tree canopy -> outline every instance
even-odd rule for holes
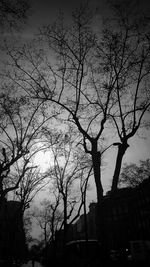
[[[77,179],[83,182],[87,169],[92,171],[96,189],[96,194],[98,205],[103,199],[102,170],[102,161],[106,150],[111,149],[114,145],[118,148],[112,179],[111,191],[114,195],[118,188],[120,174],[125,153],[129,146],[129,140],[137,134],[141,127],[149,128],[150,94],[149,86],[150,82],[150,42],[149,19],[141,13],[137,1],[126,1],[108,1],[111,12],[99,27],[99,31],[95,30],[94,23],[95,14],[89,7],[88,2],[83,3],[73,11],[69,26],[66,22],[64,14],[60,11],[55,22],[41,27],[37,36],[32,40],[27,42],[14,44],[5,42],[5,50],[7,54],[7,63],[2,74],[3,83],[6,89],[11,88],[14,95],[9,98],[9,94],[1,94],[2,98],[0,104],[1,111],[0,120],[2,121],[1,128],[2,135],[5,135],[5,139],[1,139],[1,167],[5,166],[7,162],[11,163],[17,156],[22,157],[21,153],[26,149],[33,151],[30,145],[39,140],[45,150],[52,150],[53,167],[46,172],[51,181],[55,181],[55,192],[61,195],[63,201],[64,219],[66,226],[68,214],[72,211],[73,205],[70,200],[73,195],[72,186]],[[133,164],[122,171],[131,174],[131,169],[136,169]],[[13,129],[14,134],[10,136],[8,126]],[[80,186],[82,196],[84,186],[86,182]],[[8,176],[10,170],[4,170],[4,174]],[[70,203],[70,211],[66,210]],[[22,108],[27,109],[24,114]],[[73,146],[72,137],[75,142]]]

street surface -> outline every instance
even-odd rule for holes
[[[21,267],[34,267],[32,265],[32,261],[27,262],[29,263],[23,264],[22,263]],[[43,267],[43,265],[41,265],[41,263],[35,261],[34,266],[35,267]]]

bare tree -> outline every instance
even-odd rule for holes
[[[12,96],[6,93],[7,94],[2,93],[0,103],[0,113],[1,111],[0,120],[0,130],[1,134],[0,141],[0,151],[1,149],[0,158],[0,204],[7,194],[12,191],[16,190],[21,182],[27,174],[32,167],[30,164],[31,156],[40,150],[38,145],[40,140],[40,135],[39,129],[50,119],[43,116],[42,103],[35,102],[30,105],[27,97],[17,95]],[[21,163],[23,164],[19,174],[16,176],[15,168],[21,167]]]
[[[150,73],[150,42],[149,19],[142,15],[140,7],[138,5],[138,1],[128,1],[119,2],[121,1],[110,1],[112,7],[114,12],[112,18],[107,21],[106,26],[103,32],[103,38],[98,47],[99,58],[103,58],[103,69],[111,87],[113,87],[113,97],[116,104],[111,108],[109,116],[115,126],[119,141],[118,146],[118,151],[111,189],[113,193],[117,190],[118,181],[122,163],[123,157],[129,145],[128,141],[137,133],[140,128],[149,126],[149,121],[147,115],[150,109],[150,95],[149,91]]]
[[[91,172],[90,161],[87,162],[87,157],[86,160],[83,154],[78,155],[79,150],[77,150],[76,145],[77,144],[75,136],[72,136],[73,132],[72,126],[69,131],[61,134],[59,134],[59,142],[54,145],[50,145],[52,152],[53,162],[49,172],[49,175],[52,181],[54,189],[60,197],[60,205],[63,212],[63,220],[62,224],[64,231],[64,244],[66,241],[67,233],[69,224],[73,223],[80,214],[81,209],[85,200],[83,195],[87,186],[85,186],[85,181],[87,178],[87,173],[90,168]],[[78,204],[77,211],[75,213],[75,208]],[[81,153],[81,149],[80,152]]]
[[[103,190],[101,180],[101,173],[100,169],[101,163],[101,154],[103,151],[104,136],[103,134],[107,120],[110,108],[112,107],[112,87],[108,85],[104,82],[104,72],[102,75],[102,82],[96,83],[94,76],[96,60],[95,57],[95,50],[96,37],[92,30],[92,15],[86,3],[73,13],[71,27],[65,27],[63,15],[61,13],[56,24],[44,28],[41,32],[41,41],[44,41],[45,45],[48,49],[44,55],[40,48],[36,53],[28,46],[24,46],[19,52],[11,50],[9,54],[17,70],[18,77],[17,81],[9,73],[8,77],[18,83],[32,98],[37,98],[48,102],[53,103],[53,107],[57,106],[60,110],[60,117],[73,122],[75,124],[82,136],[82,145],[84,146],[85,152],[90,154],[92,159],[93,165],[94,175],[97,193],[97,199],[99,204],[103,196]],[[22,65],[23,60],[31,70]],[[52,61],[49,55],[52,55]]]
[[[65,119],[75,124],[82,137],[82,144],[86,153],[90,154],[92,161],[98,204],[103,198],[103,189],[101,181],[101,164],[102,156],[107,148],[113,144],[111,138],[108,146],[105,141],[108,132],[108,128],[112,123],[114,127],[114,133],[117,133],[118,139],[115,144],[118,144],[118,153],[112,185],[112,192],[116,192],[123,157],[129,145],[128,140],[134,136],[140,127],[148,125],[144,121],[145,115],[150,107],[148,86],[149,82],[149,33],[146,20],[134,14],[138,14],[132,5],[125,5],[129,8],[124,10],[124,1],[122,5],[114,5],[116,13],[116,17],[105,28],[99,36],[95,34],[92,27],[93,16],[87,4],[81,5],[73,14],[69,27],[67,27],[62,13],[61,12],[55,24],[47,26],[41,29],[38,45],[42,44],[39,49],[35,49],[34,45],[25,45],[18,51],[14,49],[8,51],[12,60],[14,68],[16,67],[16,76],[9,72],[8,77],[16,83],[33,99],[38,99],[41,101],[46,101],[48,106],[55,111],[59,111],[61,119]],[[134,13],[125,11],[134,11]]]
[[[29,211],[25,212],[23,220],[24,229],[25,233],[26,243],[27,245],[31,243],[33,240],[33,238],[31,234],[32,228],[32,217]]]
[[[24,168],[25,160],[24,161],[23,166],[17,166],[17,170],[16,171],[14,174],[17,180],[19,180],[18,176],[22,175],[22,178],[19,184],[18,189],[14,191],[14,198],[15,200],[19,200],[21,203],[22,211],[24,214],[24,211],[30,207],[30,204],[38,193],[44,189],[47,184],[45,180],[46,176],[44,173],[40,173],[40,170],[35,165],[31,164],[28,167],[28,171],[22,174]]]
[[[59,205],[59,197],[55,195],[56,198],[55,199],[51,201],[51,200],[44,199],[41,203],[41,208],[39,208],[35,207],[33,212],[32,215],[37,221],[42,231],[42,234],[44,238],[44,241],[45,247],[51,242],[49,241],[54,241],[55,237],[55,231],[59,229],[62,219],[62,213],[59,209],[58,207]]]
[[[50,135],[46,128],[45,129],[44,133],[47,139],[47,145],[51,152],[51,157],[50,168],[47,172],[47,175],[50,179],[50,189],[51,187],[50,196],[56,195],[59,199],[59,209],[62,210],[62,223],[60,227],[64,229],[64,245],[67,237],[68,227],[79,217],[81,209],[86,201],[86,196],[84,195],[87,188],[88,179],[91,173],[92,167],[91,162],[85,154],[82,149],[78,148],[78,137],[76,131],[74,133],[74,128],[67,126],[67,130],[64,125],[64,130],[58,132],[57,135]]]

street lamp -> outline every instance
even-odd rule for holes
[[[122,144],[120,142],[116,142],[114,143],[113,143],[107,147],[107,148],[102,151],[101,155],[112,146],[118,146]]]

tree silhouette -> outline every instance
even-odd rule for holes
[[[35,155],[39,149],[38,145],[40,136],[40,128],[49,120],[51,116],[47,118],[43,116],[43,108],[41,112],[42,104],[37,102],[30,105],[27,97],[21,96],[12,96],[10,92],[10,94],[6,94],[2,93],[0,101],[0,113],[1,111],[0,120],[0,130],[1,134],[0,141],[0,147],[1,151],[0,156],[0,204],[9,192],[18,189],[20,184],[29,172],[33,167],[30,163],[31,159],[31,156]],[[20,170],[17,175],[16,169]],[[42,116],[40,115],[42,111]]]
[[[111,190],[113,194],[117,189],[118,182],[123,158],[124,155],[129,146],[128,142],[138,131],[142,127],[148,127],[149,123],[148,114],[150,110],[150,95],[149,90],[150,68],[150,46],[149,23],[149,19],[142,15],[141,16],[140,7],[136,1],[123,1],[121,5],[118,1],[110,1],[114,12],[113,17],[108,20],[104,29],[102,41],[100,41],[98,48],[98,53],[103,59],[105,75],[108,77],[109,83],[113,88],[113,98],[115,99],[116,105],[112,107],[109,115],[115,128],[119,139],[118,151]]]
[[[77,145],[78,141],[77,135],[73,135],[73,129],[71,126],[68,131],[58,133],[57,144],[56,141],[53,146],[49,139],[49,145],[52,152],[51,167],[47,172],[47,176],[49,176],[52,189],[51,189],[59,198],[59,206],[62,211],[62,216],[63,220],[60,228],[64,228],[64,245],[66,241],[69,225],[71,225],[79,216],[84,203],[85,203],[86,194],[88,179],[91,173],[92,167],[90,160],[84,156],[82,149],[77,149]]]
[[[95,18],[89,9],[87,3],[82,5],[73,12],[69,27],[65,23],[65,19],[61,13],[54,24],[43,27],[40,32],[40,38],[34,43],[25,45],[18,50],[16,49],[8,50],[8,53],[13,63],[13,68],[16,69],[15,77],[10,71],[6,77],[12,80],[24,90],[31,99],[36,99],[47,102],[48,110],[53,109],[53,113],[58,112],[60,121],[65,120],[75,124],[82,137],[82,144],[84,151],[90,155],[92,160],[98,203],[101,203],[103,196],[103,188],[101,180],[101,164],[102,156],[106,150],[113,144],[112,139],[112,135],[116,135],[118,147],[118,152],[112,185],[112,192],[116,192],[123,158],[125,152],[129,146],[128,142],[137,132],[141,126],[148,126],[148,121],[144,121],[147,111],[149,111],[150,102],[148,86],[149,82],[149,37],[148,22],[147,18],[140,16],[136,6],[134,6],[132,0],[130,5],[128,0],[119,5],[113,2],[111,7],[115,12],[98,34],[94,31],[92,23]],[[109,143],[105,141],[109,130],[111,130],[111,135]]]
[[[112,90],[110,86],[109,88],[103,83],[101,87],[103,98],[100,98],[99,91],[93,82],[93,68],[91,67],[92,63],[95,64],[94,58],[95,36],[91,29],[92,16],[86,3],[73,13],[72,24],[69,29],[64,26],[62,14],[60,14],[58,21],[51,27],[45,27],[41,33],[44,42],[48,44],[48,49],[55,55],[57,60],[49,63],[48,51],[46,51],[46,55],[44,55],[44,51],[35,49],[36,48],[30,50],[30,46],[24,46],[19,54],[16,50],[9,51],[9,54],[17,69],[19,79],[17,81],[22,87],[31,97],[46,101],[53,104],[52,108],[59,110],[61,118],[67,120],[74,122],[82,136],[82,144],[86,152],[90,154],[92,159],[93,165],[94,175],[96,186],[98,203],[100,202],[103,196],[103,190],[101,182],[101,173],[100,169],[101,163],[101,153],[103,153],[103,136],[104,126],[106,123],[110,107],[112,106],[111,98]],[[30,64],[31,71],[23,67],[22,60],[28,64]],[[9,73],[8,78],[12,79],[12,77]]]

